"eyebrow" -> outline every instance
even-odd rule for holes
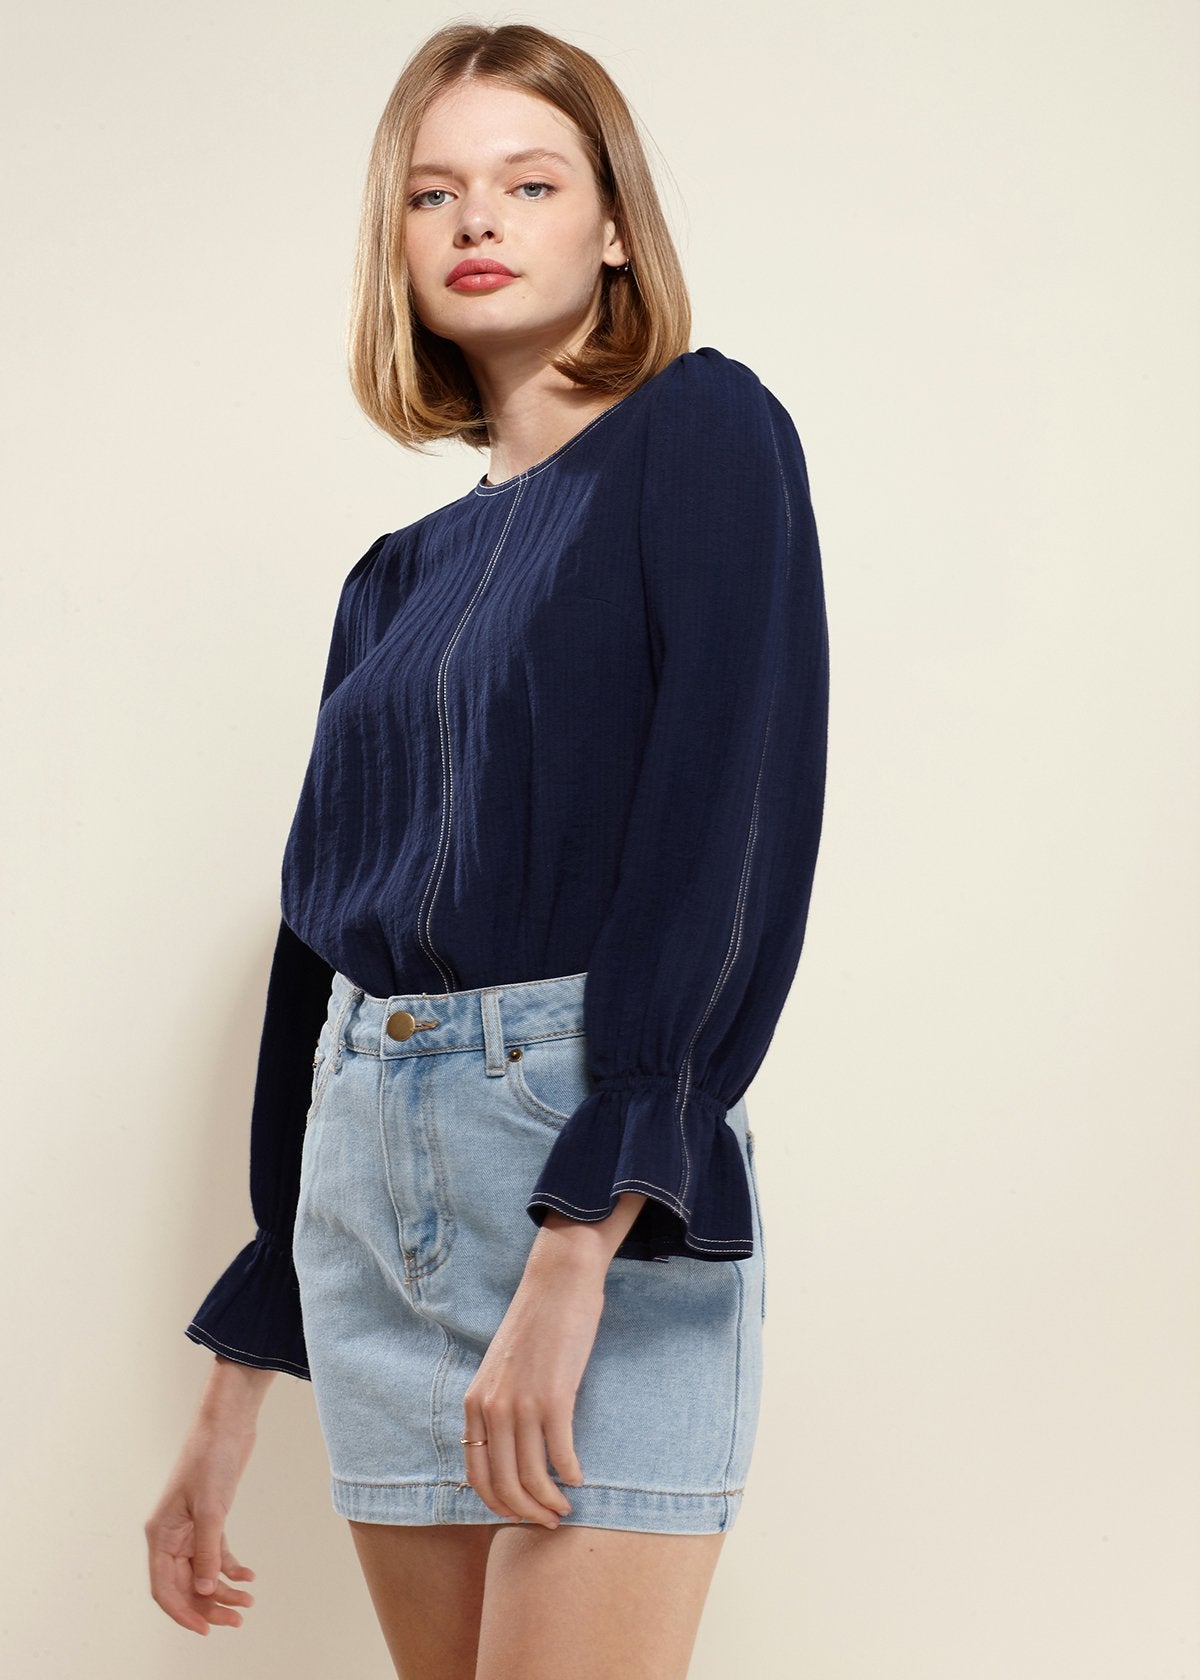
[[[531,161],[554,161],[570,171],[576,167],[563,155],[555,151],[542,148],[529,148],[509,154],[499,161],[504,165],[513,165]],[[453,166],[439,162],[413,164],[410,170],[410,178],[422,175],[431,174],[454,175]]]

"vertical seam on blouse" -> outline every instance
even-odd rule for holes
[[[435,690],[439,729],[439,748],[442,772],[442,824],[433,866],[423,896],[417,924],[418,934],[427,954],[440,971],[448,991],[455,989],[455,978],[452,967],[442,964],[433,946],[430,928],[432,909],[449,854],[454,816],[453,791],[453,763],[449,740],[450,732],[449,710],[445,700],[445,678],[450,656],[457,640],[493,573],[525,487],[520,485],[506,516],[505,521],[487,565],[453,632],[440,661]]]
[[[755,784],[755,792],[727,953],[706,1008],[690,1039],[679,1077],[681,1095],[677,1102],[677,1121],[683,1157],[683,1176],[680,1189],[680,1200],[685,1202],[690,1176],[690,1156],[687,1149],[684,1115],[690,1090],[693,1048],[735,964],[740,948],[745,904],[756,842],[760,790],[779,682],[779,669],[777,664],[773,680]],[[790,574],[792,547],[792,516],[785,475],[773,421],[768,417],[785,511],[786,537],[785,584]]]

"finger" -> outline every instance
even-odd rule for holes
[[[545,1420],[545,1434],[549,1458],[554,1468],[564,1482],[573,1485],[581,1485],[585,1479],[583,1471],[575,1452],[573,1440],[572,1417],[555,1412]]]
[[[200,1594],[209,1595],[215,1592],[220,1573],[223,1547],[222,1515],[197,1512],[194,1517],[194,1545],[192,1557],[193,1589]]]
[[[254,1604],[254,1596],[243,1589],[232,1586],[222,1575],[216,1579],[212,1593],[197,1594],[193,1602],[201,1615],[214,1625],[241,1626],[244,1620],[237,1607],[248,1607]]]
[[[558,1526],[559,1516],[557,1511],[549,1510],[537,1500],[526,1485],[518,1458],[518,1421],[509,1410],[488,1418],[488,1449],[491,1476],[499,1497],[520,1515],[552,1528]],[[526,1432],[527,1424],[522,1419],[521,1430]],[[537,1479],[531,1467],[531,1479]],[[540,1425],[536,1425],[540,1438]]]
[[[220,1571],[232,1581],[254,1581],[254,1570],[245,1564],[240,1564],[225,1542],[225,1536],[220,1537]],[[243,1593],[232,1588],[226,1588],[229,1597],[222,1593],[222,1604],[254,1604],[254,1593]],[[223,1581],[218,1584],[218,1589],[225,1585]]]
[[[223,1626],[240,1627],[244,1625],[244,1617],[238,1609],[226,1605],[210,1597],[202,1599],[201,1616],[212,1626]]]
[[[250,1598],[242,1590],[230,1586],[225,1580],[218,1578],[211,1594],[196,1594],[193,1586],[192,1609],[211,1626],[242,1626],[244,1619],[235,1605]],[[185,1588],[191,1573],[190,1561],[185,1557],[180,1560],[181,1578]]]
[[[222,1560],[222,1573],[231,1580],[255,1580],[255,1570],[239,1562],[223,1539]]]
[[[487,1441],[487,1428],[480,1405],[469,1396],[464,1399],[465,1425],[463,1431],[464,1474],[483,1502],[500,1515],[516,1520],[517,1514],[507,1507],[496,1491],[492,1482]]]
[[[528,1492],[544,1506],[562,1516],[569,1514],[572,1508],[570,1502],[550,1476],[547,1464],[545,1430],[538,1414],[533,1413],[518,1418],[516,1432],[517,1460],[522,1483]]]
[[[217,1603],[227,1606],[252,1606],[255,1601],[253,1595],[246,1591],[229,1585],[224,1579],[219,1579],[212,1595],[204,1595],[203,1603]]]
[[[204,1635],[209,1631],[208,1621],[194,1607],[191,1589],[191,1569],[189,1561],[152,1544],[150,1551],[151,1594],[154,1600],[169,1616],[183,1627]]]

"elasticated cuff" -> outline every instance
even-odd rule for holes
[[[754,1252],[752,1207],[745,1165],[737,1137],[726,1120],[727,1106],[705,1092],[691,1091],[677,1114],[677,1081],[672,1077],[633,1076],[603,1083],[582,1102],[559,1131],[526,1207],[539,1228],[550,1208],[583,1222],[599,1222],[611,1213],[622,1190],[641,1192],[648,1197],[615,1257],[660,1261],[674,1255],[713,1260],[743,1259]]]
[[[299,1287],[290,1250],[279,1245],[271,1234],[260,1229],[254,1240],[243,1248],[216,1282],[184,1332],[192,1340],[234,1361],[311,1380],[302,1325]]]

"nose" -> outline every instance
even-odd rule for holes
[[[462,241],[471,242],[480,242],[486,238],[494,239],[496,237],[491,219],[481,216],[473,219],[465,216],[460,226],[457,237]]]
[[[486,238],[497,239],[500,222],[499,214],[495,206],[483,196],[468,192],[461,205],[461,212],[455,241],[481,241]]]

